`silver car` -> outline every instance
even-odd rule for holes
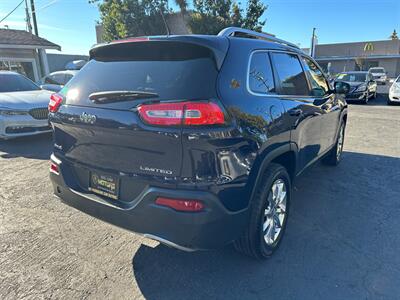
[[[80,71],[76,70],[67,70],[65,71],[57,71],[49,74],[42,78],[38,83],[39,86],[43,89],[55,92],[59,92],[68,82],[70,80]]]
[[[30,80],[22,75],[14,72],[4,71],[0,71],[0,139],[5,139],[51,132],[48,120],[48,105],[50,97],[52,93],[48,91],[43,90]]]

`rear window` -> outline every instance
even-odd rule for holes
[[[30,80],[27,78],[21,75],[17,74],[0,74],[0,92],[10,92],[31,91],[40,90],[40,88]]]
[[[159,94],[159,99],[208,99],[216,95],[215,86],[218,72],[211,51],[204,47],[187,44],[165,43],[140,43],[140,47],[131,46],[130,51],[117,49],[105,52],[89,61],[85,66],[65,87],[61,92],[66,98],[68,104],[76,104],[87,101],[89,95],[96,92],[115,91],[141,91]],[[127,47],[126,44],[120,47]]]

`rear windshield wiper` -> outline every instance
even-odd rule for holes
[[[105,91],[101,92],[96,92],[89,95],[89,99],[97,103],[107,103],[123,101],[152,98],[158,97],[160,96],[156,93],[141,91]]]

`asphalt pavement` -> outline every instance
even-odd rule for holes
[[[386,106],[386,95],[382,94],[367,105],[350,104],[343,162],[337,167],[328,167],[319,163],[307,170],[296,182],[286,234],[280,248],[273,257],[265,261],[257,261],[238,254],[230,246],[216,251],[187,253],[172,249],[97,220],[63,204],[53,197],[48,175],[48,158],[51,152],[51,135],[0,142],[0,299],[176,299],[400,299],[400,106]]]

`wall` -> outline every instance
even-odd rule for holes
[[[384,41],[363,42],[349,43],[332,44],[318,45],[316,47],[316,57],[342,56],[357,56],[380,55],[395,55],[400,53],[400,40],[386,40]],[[366,48],[366,44],[372,45],[372,48]]]
[[[48,60],[49,70],[51,72],[63,70],[65,70],[65,65],[69,62],[75,60],[86,60],[86,62],[89,58],[89,56],[83,55],[79,55],[59,54],[52,54],[48,53],[47,56]]]
[[[389,77],[397,77],[400,73],[400,59],[390,58],[392,59],[383,59],[379,60],[379,65],[380,67],[384,67],[387,72]]]
[[[388,76],[393,78],[398,76],[400,73],[400,59],[394,58],[386,58],[384,59],[371,59],[371,61],[378,61],[378,66],[386,69]],[[330,72],[333,74],[345,71],[352,71],[356,70],[355,61],[352,59],[348,60],[334,60],[330,61],[331,63],[331,67]],[[325,60],[319,61],[317,58],[317,61],[326,72],[326,66],[329,60]]]

